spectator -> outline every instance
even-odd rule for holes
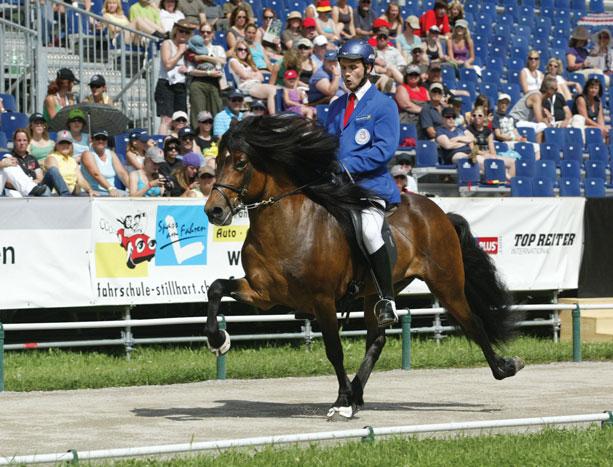
[[[6,110],[3,103],[3,100],[0,96],[0,113],[2,113],[6,112]]]
[[[36,160],[41,168],[47,156],[54,148],[55,144],[56,143],[49,138],[48,128],[45,120],[43,114],[39,113],[35,113],[30,116],[29,121],[28,134],[30,141],[27,150]]]
[[[378,18],[385,20],[389,25],[389,36],[393,39],[395,39],[402,34],[402,19],[400,15],[400,9],[398,4],[394,2],[388,3],[385,13]]]
[[[57,171],[52,170],[46,174],[44,178],[42,171],[36,159],[29,153],[27,149],[30,143],[30,139],[26,129],[17,129],[13,135],[13,149],[11,155],[15,160],[25,175],[31,179],[35,185],[42,186],[41,188],[30,188],[30,185],[27,186],[28,196],[33,189],[32,195],[36,195],[37,192],[41,191],[45,188],[45,192],[40,194],[40,196],[50,196],[49,188],[55,188],[57,176]],[[2,187],[5,186],[3,181]]]
[[[315,18],[308,17],[303,20],[302,25],[302,36],[312,42],[317,35],[318,35],[316,27],[316,22]],[[293,46],[296,47],[297,40]]]
[[[400,123],[410,123],[416,125],[419,121],[419,117],[423,107],[430,99],[427,89],[421,85],[421,75],[419,67],[415,65],[411,65],[406,69],[403,84],[396,88],[395,99],[399,109],[400,119]]]
[[[462,19],[458,19],[455,24],[451,38],[448,39],[448,44],[447,48],[448,54],[448,60],[455,66],[459,68],[463,67],[472,68],[475,58],[474,45],[469,32],[467,20]]]
[[[294,70],[287,70],[284,75],[283,98],[283,109],[286,111],[292,112],[310,119],[313,119],[314,115],[314,109],[304,104],[306,100],[306,93],[302,90],[297,88],[298,78],[298,73]]]
[[[406,170],[402,166],[398,165],[394,165],[390,170],[392,176],[400,193],[417,193],[418,191],[417,184],[414,177],[410,176]]]
[[[246,26],[249,24],[251,16],[246,8],[241,5],[233,9],[230,15],[229,24],[230,27],[226,35],[227,48],[229,52],[228,56],[234,55],[238,40],[239,41],[244,41]],[[224,10],[225,12],[225,5]]]
[[[194,152],[184,154],[182,161],[182,166],[173,172],[172,179],[172,186],[169,195],[173,197],[197,197],[197,193],[194,192],[198,187],[198,173],[202,163],[201,156]]]
[[[128,172],[141,169],[146,151],[148,149],[150,137],[145,130],[135,130],[130,133],[129,138],[128,146],[126,150],[126,162]]]
[[[440,62],[436,61],[431,63],[428,68],[427,73],[423,74],[422,72],[422,81],[424,76],[427,77],[423,85],[429,90],[430,85],[434,83],[439,83],[443,86],[444,92],[444,99],[448,101],[453,97],[457,97],[464,96],[469,97],[470,93],[463,89],[451,89],[447,88],[443,82]]]
[[[214,30],[220,30],[224,28],[222,22],[223,20],[225,15],[224,15],[222,6],[216,3],[215,0],[201,0],[205,7],[206,23]]]
[[[572,109],[573,119],[571,126],[579,128],[591,127],[600,129],[606,142],[608,143],[608,135],[610,127],[605,124],[603,105],[602,99],[603,91],[601,81],[597,78],[590,78],[586,83],[582,93],[575,98]]]
[[[286,70],[296,70],[300,75],[302,58],[296,48],[293,48],[285,51],[282,61],[275,63],[271,74],[270,83],[281,87],[283,83],[283,76]]]
[[[259,100],[254,100],[251,104],[249,111],[251,116],[262,116],[266,114],[266,106],[263,101]]]
[[[375,48],[377,45],[377,35],[380,29],[385,28],[389,39],[389,34],[390,25],[385,19],[378,18],[373,21],[373,36],[368,39],[368,44]],[[390,40],[387,44],[393,46],[393,44]]]
[[[528,55],[526,67],[525,67],[520,71],[519,82],[522,92],[526,94],[540,89],[544,76],[544,74],[538,69],[540,60],[540,53],[536,50],[531,50]]]
[[[454,28],[455,25],[458,20],[464,20],[464,8],[462,4],[459,0],[454,0],[448,7],[448,17],[450,28]]]
[[[568,81],[561,75],[563,67],[562,61],[555,57],[549,59],[547,66],[547,74],[555,77],[557,81],[558,85],[558,92],[563,95],[565,100],[572,100],[572,95],[570,89],[572,87],[578,95],[582,92],[582,88],[580,84],[572,81]]]
[[[331,42],[338,43],[340,39],[340,34],[339,32],[340,26],[332,19],[331,14],[332,8],[329,0],[318,0],[316,6],[317,15],[316,22],[317,35],[323,35]]]
[[[426,56],[429,61],[446,61],[447,57],[445,56],[440,38],[440,30],[438,26],[434,25],[430,27],[430,28],[426,36],[424,43],[422,43],[422,47],[425,43],[425,49],[424,49]]]
[[[22,197],[29,196],[44,196],[48,195],[48,188],[44,185],[36,184],[33,179],[24,173],[16,158],[5,154],[0,154],[0,196]],[[12,189],[5,190],[7,182],[11,185]]]
[[[488,97],[483,94],[478,94],[473,105],[473,108],[481,107],[485,115],[485,123],[487,127],[493,119],[493,114],[490,109],[491,109]],[[465,120],[469,125],[473,120],[472,111],[468,111],[465,116]]]
[[[444,164],[451,164],[456,163],[458,159],[470,157],[472,152],[471,145],[474,141],[474,137],[472,133],[466,129],[455,125],[455,111],[451,108],[447,107],[442,110],[443,125],[438,127],[436,141],[439,146],[439,153]]]
[[[60,173],[57,179],[57,183],[61,185],[60,177],[64,183],[68,193],[76,195],[81,187],[90,195],[94,195],[93,191],[81,174],[79,169],[79,165],[73,155],[73,146],[72,137],[69,131],[64,130],[57,133],[55,150],[49,154],[45,161],[45,166],[46,172],[52,171],[54,173]],[[66,193],[66,191],[63,187],[60,192],[63,197]]]
[[[116,47],[120,44],[132,44],[132,35],[130,32],[122,30],[121,27],[132,27],[134,26],[126,16],[123,10],[122,3],[120,0],[105,0],[102,9],[102,15],[104,19],[108,21],[108,32],[114,46]]]
[[[89,149],[89,137],[88,133],[84,131],[87,122],[85,113],[80,108],[72,108],[68,114],[67,126],[71,136],[73,145],[72,147],[74,156],[76,161],[80,163],[80,158],[83,152]]]
[[[356,36],[356,32],[354,22],[354,11],[351,5],[348,4],[347,0],[337,0],[336,4],[332,9],[332,19],[340,27],[338,28],[340,40],[344,42],[353,38]]]
[[[547,111],[550,118],[550,125],[554,127],[569,127],[571,123],[572,114],[563,95],[560,91],[560,86],[558,83],[558,90],[549,97],[546,97],[543,101],[543,108]],[[555,77],[552,75],[546,75],[549,76]]]
[[[128,174],[115,152],[108,148],[108,141],[109,137],[108,132],[104,130],[100,130],[93,133],[92,151],[86,151],[82,154],[81,161],[81,173],[87,182],[94,194],[98,196],[108,196],[115,197],[126,196],[126,192],[115,187],[115,183],[116,179],[120,180],[125,186],[128,186]],[[133,173],[137,172],[138,170],[133,171]]]
[[[302,83],[307,87],[313,74],[317,68],[312,58],[313,44],[308,38],[302,38],[295,43],[300,59],[300,66],[299,75],[301,83]]]
[[[420,45],[422,41],[418,34],[419,32],[419,21],[417,17],[413,15],[406,18],[404,32],[396,37],[396,45],[408,64],[411,60],[411,51],[415,45]]]
[[[197,131],[195,141],[197,145],[203,152],[218,142],[218,138],[212,135],[213,121],[213,117],[211,113],[205,110],[198,113],[197,118]]]
[[[258,38],[257,27],[255,24],[251,23],[245,27],[245,37],[244,41],[247,45],[252,59],[257,69],[258,70],[265,74],[272,72],[272,65],[269,56]],[[235,52],[233,56],[237,56]]]
[[[169,135],[178,138],[178,132],[183,128],[188,127],[188,116],[186,112],[181,110],[182,111],[177,111],[173,113],[172,118]]]
[[[159,6],[160,10],[160,18],[162,25],[163,29],[166,33],[170,34],[175,23],[185,18],[184,12],[178,9],[177,8],[177,0],[160,0]],[[185,0],[186,3],[192,3],[188,0]],[[197,19],[191,21],[193,22],[197,22]]]
[[[136,29],[147,34],[152,35],[160,39],[166,39],[166,33],[162,24],[159,9],[152,4],[152,0],[139,0],[130,6],[129,11],[129,20]]]
[[[347,91],[340,77],[341,72],[337,59],[337,54],[335,50],[330,50],[325,53],[323,66],[317,69],[309,81],[308,102],[312,105],[327,103],[331,102]]]
[[[263,13],[263,25],[258,30],[258,36],[257,38],[264,48],[267,55],[273,63],[282,58],[282,50],[280,34],[280,29],[277,33],[277,27],[281,27],[280,20],[277,19],[275,11],[270,8],[264,8]]]
[[[62,68],[57,72],[56,79],[49,84],[46,97],[44,101],[44,105],[43,114],[48,124],[62,108],[75,104],[75,99],[71,89],[75,83],[79,83],[71,70],[67,68]]]
[[[160,163],[158,169],[159,173],[167,180],[171,180],[171,175],[173,171],[179,168],[182,164],[181,160],[178,158],[180,146],[180,142],[177,138],[169,137],[164,142],[164,162]]]
[[[223,107],[221,98],[222,76],[225,85],[225,79],[223,68],[226,62],[226,55],[224,50],[221,46],[212,44],[213,30],[211,24],[203,24],[200,28],[201,36],[195,35],[189,41],[186,57],[190,63],[196,63],[195,68],[189,71],[190,80],[189,85],[189,95],[191,111],[191,123],[194,128],[197,124],[196,116],[205,109],[214,114],[218,113]]]
[[[214,117],[213,135],[219,139],[230,127],[232,120],[239,121],[244,117],[241,111],[244,101],[244,97],[240,91],[233,91],[228,98],[228,105]]]
[[[227,0],[223,5],[223,13],[226,18],[231,18],[232,14],[240,7],[246,11],[248,18],[248,22],[252,22],[254,17],[254,13],[252,8],[250,4],[246,1],[240,0]],[[232,26],[232,21],[230,21],[230,26]]]
[[[606,29],[602,29],[593,35],[593,41],[595,44],[589,52],[588,59],[596,68],[603,70],[606,75],[610,75],[613,71],[612,56],[613,52],[611,49],[611,33]]]
[[[198,187],[200,192],[205,199],[209,197],[216,179],[215,176],[215,169],[212,165],[207,163],[207,164],[201,166],[198,172]]]
[[[294,42],[298,40],[303,37],[300,30],[302,22],[302,14],[298,11],[291,11],[288,15],[286,21],[286,25],[285,29],[282,33],[281,37],[283,45],[287,50],[292,49]]]
[[[567,70],[570,72],[580,73],[588,80],[590,73],[603,74],[603,70],[594,67],[594,61],[588,58],[589,53],[586,47],[588,43],[589,37],[587,29],[582,26],[577,26],[573,31],[571,35],[566,53],[567,65]],[[608,85],[608,77],[605,77]]]
[[[373,74],[378,77],[376,83],[377,88],[384,92],[391,92],[396,82],[400,85],[403,81],[403,73],[406,63],[398,49],[388,44],[389,35],[389,31],[387,27],[382,27],[377,31],[376,40],[377,40],[375,49],[376,57],[373,69]]]
[[[184,55],[187,49],[187,43],[195,26],[184,19],[174,24],[170,38],[162,43],[160,51],[160,73],[155,92],[157,114],[161,119],[158,133],[164,135],[168,134],[171,117],[175,111],[187,111],[186,73],[188,72]]]
[[[191,23],[201,26],[207,22],[206,12],[206,8],[201,0],[180,0],[177,9],[183,14],[185,19]],[[180,20],[182,18],[177,18],[171,25]]]
[[[533,91],[527,94],[514,105],[510,112],[510,116],[516,121],[515,125],[519,128],[524,127],[533,128],[536,133],[536,140],[539,144],[543,142],[543,130],[549,126],[549,119],[543,109],[543,100],[553,95],[557,90],[557,83],[555,78],[548,77],[543,80],[540,91]]]
[[[202,162],[204,162],[204,158],[202,154],[202,149],[195,143],[196,137],[196,133],[192,128],[187,127],[181,129],[178,134],[178,138],[180,143],[179,152],[182,155],[192,152],[199,154]]]
[[[97,104],[113,106],[113,100],[108,96],[105,78],[102,75],[96,74],[91,77],[89,84],[91,94],[85,98],[85,102],[90,103]]]
[[[164,153],[160,148],[155,146],[149,148],[146,152],[142,169],[136,170],[130,173],[129,182],[129,194],[133,197],[159,197],[165,195],[165,189],[168,185],[164,176],[159,170],[160,165],[165,162]]]
[[[443,109],[443,86],[439,83],[434,83],[430,86],[429,91],[430,101],[423,106],[419,116],[419,120],[417,128],[418,132],[418,139],[423,140],[434,140],[437,135],[437,129],[442,126],[443,122],[442,114],[441,113]]]
[[[373,23],[377,17],[371,7],[371,0],[359,0],[358,6],[354,13],[353,20],[355,27],[357,38],[368,39],[373,35]]]
[[[236,43],[236,57],[229,59],[229,66],[230,70],[239,90],[243,93],[259,99],[266,99],[268,110],[271,115],[275,114],[275,104],[276,86],[269,84],[265,84],[263,75],[261,71],[257,69],[250,52],[248,45],[245,41],[241,40]]]
[[[447,35],[451,32],[448,15],[447,14],[447,5],[445,0],[435,0],[433,9],[426,11],[420,18],[420,34],[423,38],[429,32],[432,26],[437,26],[439,30],[442,34]]]
[[[426,73],[428,69],[429,65],[429,61],[428,56],[425,52],[426,50],[426,45],[423,43],[414,46],[411,52],[411,59],[410,64],[415,65],[419,67],[422,74]]]
[[[311,56],[316,70],[320,68],[323,64],[324,56],[328,50],[329,43],[325,36],[321,35],[317,35],[313,41],[313,52]]]
[[[465,117],[462,112],[462,104],[463,102],[461,98],[453,96],[447,100],[448,105],[453,109],[456,115],[455,122],[456,126],[468,126],[468,122],[466,121]],[[470,111],[467,115],[471,115]]]
[[[495,140],[506,143],[511,150],[516,142],[527,142],[526,138],[520,135],[515,126],[515,122],[512,116],[509,115],[511,98],[507,93],[502,93],[498,95],[496,111],[493,118],[492,127],[494,131]]]

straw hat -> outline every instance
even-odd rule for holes
[[[582,26],[577,26],[573,31],[570,37],[572,39],[578,40],[587,41],[589,40],[589,36],[588,32],[586,28]]]

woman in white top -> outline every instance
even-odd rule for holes
[[[565,100],[571,100],[573,97],[570,89],[574,88],[577,94],[582,94],[582,88],[580,84],[576,82],[571,81],[567,81],[561,74],[563,69],[563,65],[562,61],[557,58],[553,57],[549,59],[547,66],[547,73],[550,75],[555,77],[558,84],[558,92],[563,95]]]
[[[519,76],[520,86],[523,93],[526,94],[533,91],[539,90],[544,77],[544,75],[538,68],[540,61],[540,53],[536,50],[531,50],[528,54],[526,67],[522,69]]]
[[[160,7],[160,18],[165,32],[170,33],[175,23],[185,18],[184,14],[181,11],[177,10],[177,0],[160,0],[159,9]]]
[[[258,99],[266,99],[268,111],[271,115],[275,114],[275,104],[276,86],[264,83],[264,78],[262,72],[258,70],[251,56],[248,44],[243,40],[238,40],[234,49],[236,57],[229,59],[229,68],[239,89],[243,94],[247,94]]]

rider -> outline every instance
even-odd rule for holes
[[[338,51],[341,73],[349,93],[345,94],[330,104],[326,126],[329,133],[336,135],[340,138],[339,160],[346,171],[362,186],[377,195],[371,201],[377,205],[362,211],[362,233],[374,275],[379,286],[380,300],[374,305],[379,327],[385,327],[397,322],[393,285],[391,262],[385,247],[381,232],[384,219],[384,209],[400,202],[400,195],[386,166],[394,155],[399,139],[399,116],[394,100],[389,98],[376,89],[368,79],[374,65],[375,55],[373,48],[364,41],[355,38],[345,43]]]

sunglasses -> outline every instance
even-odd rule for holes
[[[177,151],[178,153],[179,149],[177,146],[171,146],[169,147],[165,150],[169,152],[172,151]]]
[[[236,51],[239,52],[246,52],[249,50],[246,48],[237,48]]]
[[[450,115],[443,117],[446,119],[455,119],[455,117]]]
[[[213,122],[213,120],[211,119],[206,119],[208,120],[199,121],[199,123],[204,124],[212,124]]]
[[[201,30],[201,34],[211,34],[213,33],[212,30]]]
[[[297,47],[299,48],[297,49],[304,50],[309,50],[310,48],[309,46],[305,45],[301,45]]]
[[[230,102],[236,103],[240,102],[241,104],[243,101],[243,99],[241,98],[233,98],[229,100],[231,101]]]
[[[269,20],[274,19],[274,16],[264,16],[264,17],[265,20]]]
[[[183,29],[178,29],[177,32],[183,34],[189,34],[193,31],[189,30]]]
[[[179,118],[173,121],[176,121],[174,122],[181,123],[187,123],[187,119],[183,118]]]
[[[474,114],[474,117],[477,118],[484,118],[484,115],[480,114]]]
[[[529,57],[528,59],[532,61],[536,61],[539,60],[539,57]]]
[[[386,40],[388,39],[388,35],[384,34],[378,34],[376,39],[383,40],[381,39]]]

